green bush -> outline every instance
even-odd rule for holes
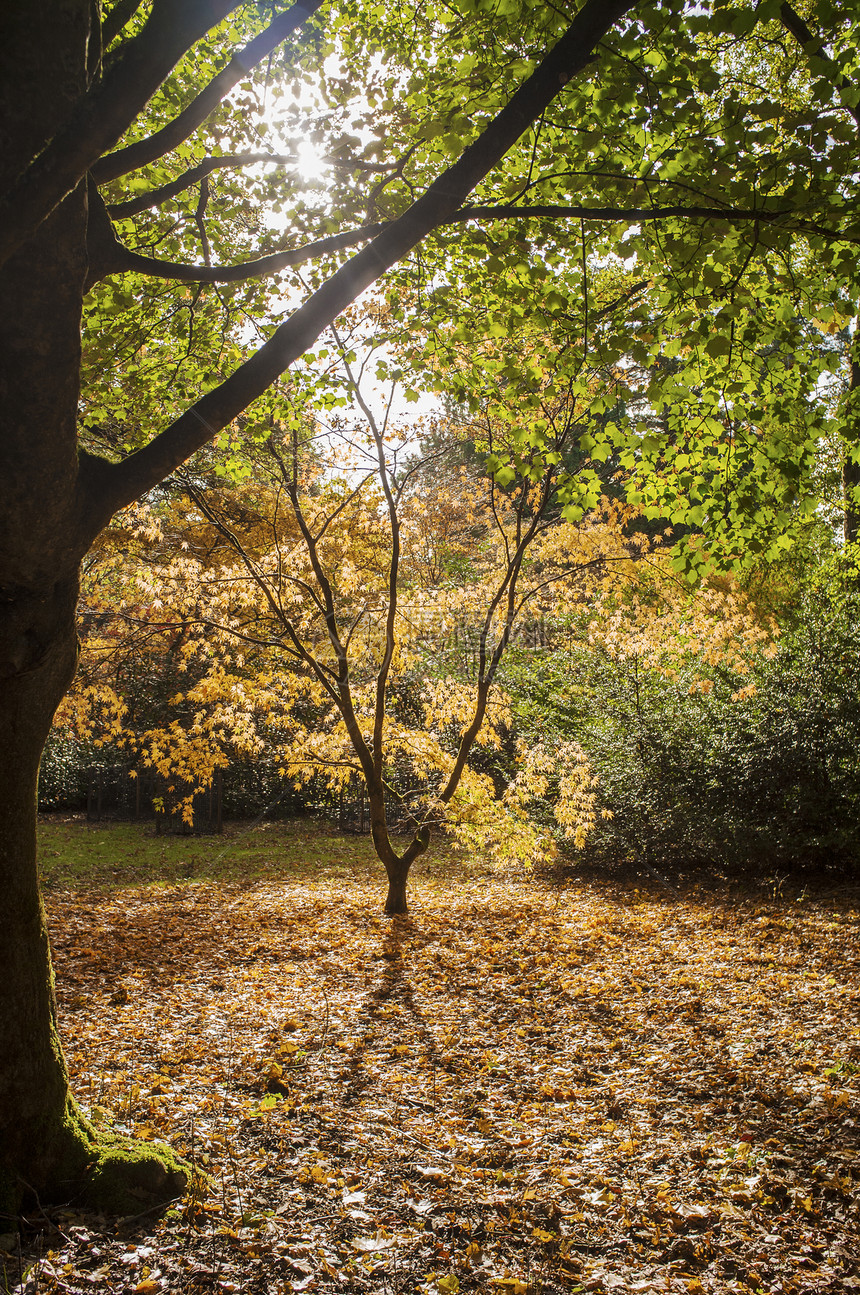
[[[632,660],[618,660],[581,641],[561,650],[512,656],[505,681],[512,693],[518,731],[533,739],[574,738],[581,743],[599,780],[600,803],[613,817],[599,820],[579,858],[597,864],[642,863],[664,868],[695,866],[776,871],[832,869],[849,876],[860,862],[860,597],[850,576],[830,569],[810,586],[787,617],[773,657],[757,656],[748,675],[693,659],[671,679]]]

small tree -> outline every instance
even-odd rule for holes
[[[490,403],[466,422],[433,422],[426,455],[415,449],[420,419],[395,428],[389,415],[398,390],[392,382],[377,413],[358,372],[352,348],[335,329],[344,385],[359,414],[309,423],[306,406],[275,401],[250,473],[251,489],[206,488],[189,473],[183,477],[200,532],[220,537],[218,561],[201,538],[161,565],[149,560],[137,579],[160,605],[146,623],[195,628],[188,645],[189,680],[176,699],[194,721],[143,736],[152,763],[186,772],[198,761],[201,785],[213,764],[205,756],[218,727],[245,731],[252,715],[259,745],[273,746],[286,775],[300,782],[321,776],[336,790],[359,778],[367,791],[373,844],[388,876],[387,915],[407,912],[407,876],[435,830],[444,827],[477,844],[507,838],[508,853],[534,854],[540,846],[523,810],[544,772],[539,752],[521,751],[522,767],[506,796],[495,796],[491,780],[469,766],[476,744],[498,745],[498,727],[508,716],[507,700],[495,685],[500,664],[518,626],[581,601],[628,566],[638,546],[624,535],[619,513],[595,514],[572,526],[563,519],[557,497],[560,479],[570,487],[569,453],[584,431],[575,407],[554,399],[554,429],[529,446],[528,429],[513,418],[489,427],[496,459],[515,462],[516,469],[446,478],[437,469],[464,438],[487,454]],[[594,813],[584,762],[572,753],[558,814],[567,831],[582,845]],[[390,827],[391,807],[406,776],[406,839],[395,840]]]

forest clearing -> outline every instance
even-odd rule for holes
[[[132,1137],[168,1139],[195,1167],[191,1190],[158,1222],[154,1213],[109,1222],[68,1205],[51,1219],[31,1209],[28,1229],[3,1257],[7,1283],[14,1292],[268,1292],[317,1291],[554,1293],[559,1292],[845,1292],[860,1288],[857,1145],[860,1140],[860,1040],[857,1033],[860,888],[802,889],[785,878],[742,889],[705,877],[672,890],[648,877],[536,876],[442,855],[416,865],[411,917],[381,918],[381,870],[367,838],[337,836],[308,823],[233,827],[227,837],[169,838],[66,819],[41,825],[44,881],[57,968],[60,1019],[74,1089],[94,1122],[112,1117]]]

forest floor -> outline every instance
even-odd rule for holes
[[[260,1293],[364,1291],[530,1295],[576,1292],[774,1292],[789,1295],[860,1291],[860,888],[813,892],[687,887],[678,895],[647,881],[505,875],[479,863],[432,858],[415,872],[410,918],[382,919],[383,886],[366,840],[332,836],[312,824],[262,825],[221,838],[146,838],[143,829],[55,821],[42,827],[42,859],[56,959],[61,1026],[76,1092],[95,1121],[113,1121],[136,1137],[163,1137],[185,1154],[196,1170],[192,1192],[165,1215],[109,1221],[79,1212],[73,1201],[48,1219],[34,1210],[21,1242],[0,1236],[0,1273],[15,1292]]]

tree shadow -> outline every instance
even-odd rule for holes
[[[347,1067],[340,1074],[344,1085],[343,1100],[349,1103],[357,1100],[365,1087],[375,1082],[366,1061],[378,1039],[380,1025],[387,1031],[396,1031],[401,1041],[407,1032],[396,1026],[384,1009],[388,1005],[396,1005],[400,1022],[408,1022],[423,1047],[431,1067],[435,1069],[440,1066],[440,1049],[425,1014],[416,1001],[414,984],[409,973],[408,959],[418,933],[414,919],[406,916],[394,916],[383,932],[379,957],[382,964],[381,974],[376,984],[370,987],[359,1007],[355,1018],[362,1026],[362,1033],[352,1049]]]

